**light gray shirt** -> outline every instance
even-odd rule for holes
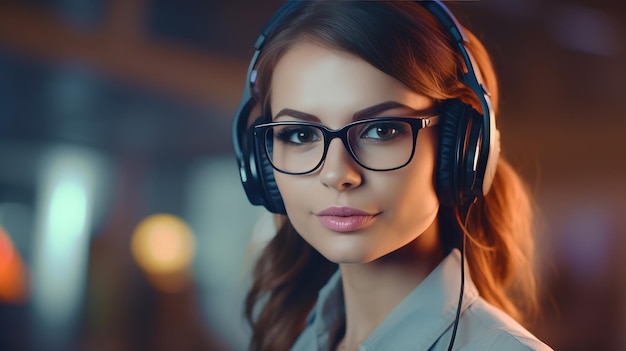
[[[359,347],[357,351],[388,351],[425,350],[432,351],[447,350],[449,345],[458,304],[461,278],[461,258],[459,250],[454,250],[402,301],[393,309]],[[476,351],[499,350],[513,351],[544,350],[553,350],[548,346],[540,341],[512,318],[480,297],[466,267],[465,276],[465,285],[461,313],[453,350]],[[338,332],[343,326],[345,317],[344,303],[340,272],[338,270],[320,291],[317,303],[307,318],[307,325],[291,349],[296,351],[330,350]]]

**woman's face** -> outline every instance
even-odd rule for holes
[[[438,213],[439,203],[434,189],[433,178],[436,150],[436,133],[434,127],[419,130],[414,158],[408,165],[396,170],[383,172],[367,170],[356,163],[339,139],[332,139],[324,164],[314,172],[306,175],[290,175],[274,172],[290,221],[303,238],[329,260],[338,263],[366,263],[377,259],[407,245],[426,232],[436,231],[435,219]],[[305,41],[291,48],[277,63],[272,78],[271,106],[274,121],[304,121],[317,123],[336,130],[357,119],[387,116],[400,117],[427,117],[436,111],[430,98],[412,91],[394,78],[385,74],[358,57]],[[376,106],[384,106],[376,111],[370,109]],[[361,113],[367,109],[371,112],[365,116]]]

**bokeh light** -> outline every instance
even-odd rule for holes
[[[4,228],[0,227],[0,301],[7,303],[19,303],[24,301],[27,296],[26,271],[19,253],[15,248],[8,234]]]
[[[168,292],[176,291],[184,287],[188,279],[188,270],[195,251],[195,242],[192,231],[188,224],[179,217],[169,214],[156,214],[146,218],[139,223],[134,232],[131,242],[132,253],[139,266],[144,270],[157,289]]]

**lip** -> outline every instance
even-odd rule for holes
[[[378,213],[373,214],[349,207],[330,207],[316,214],[318,219],[322,225],[331,230],[338,232],[352,232],[363,228],[369,224]]]

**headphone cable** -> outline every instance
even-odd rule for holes
[[[468,208],[464,211],[465,215],[465,219],[463,223],[461,223],[458,208],[455,211],[457,223],[461,225],[462,237],[460,250],[461,252],[461,281],[459,297],[455,318],[453,326],[452,334],[448,348],[448,351],[452,350],[454,344],[460,318],[461,311],[464,292],[465,280],[465,259],[466,241],[467,223],[469,219],[469,215],[474,203],[475,202],[471,202],[467,207]]]

